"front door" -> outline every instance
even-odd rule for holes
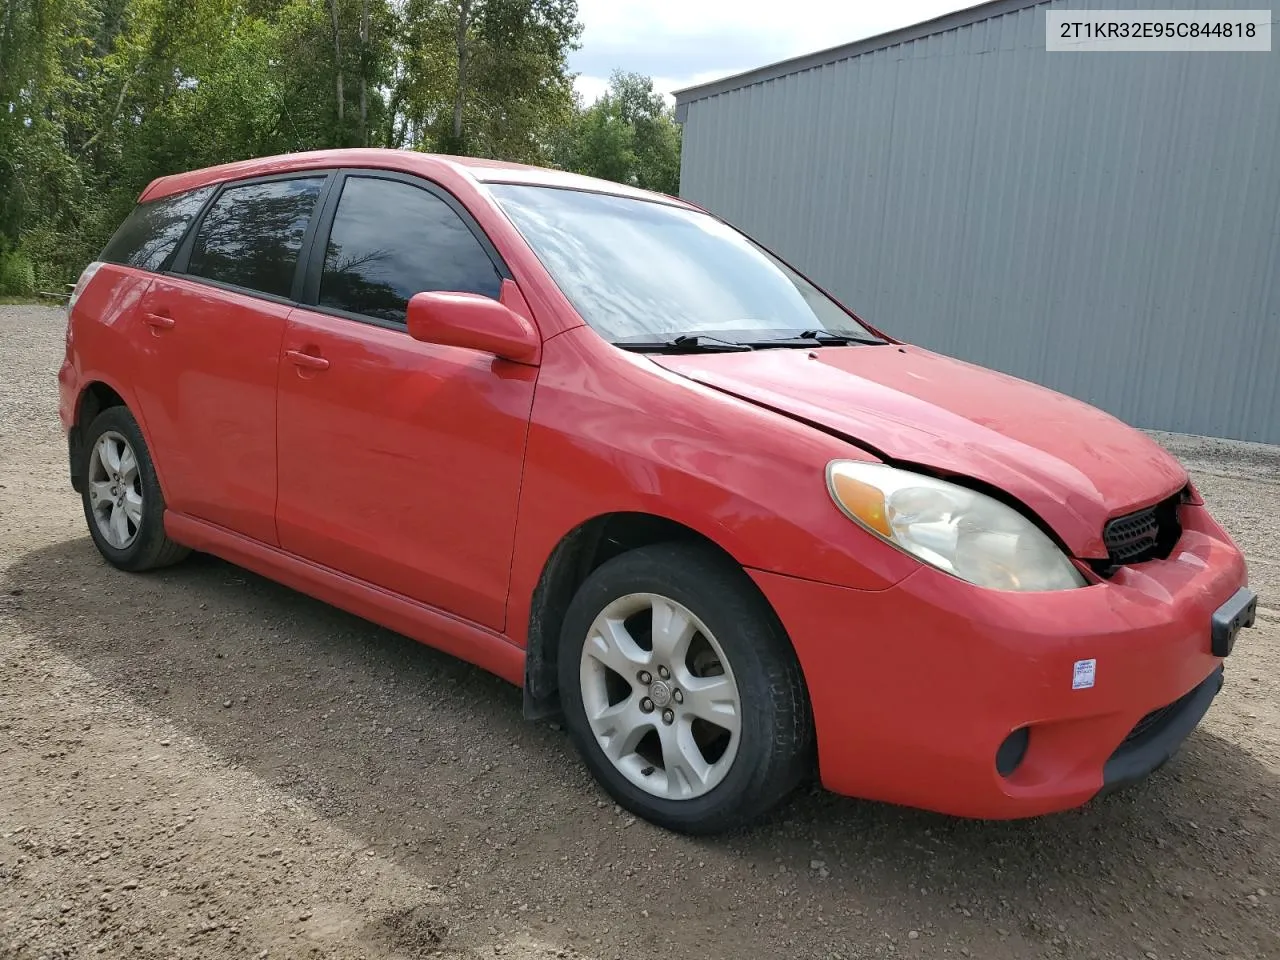
[[[472,223],[449,196],[397,175],[349,175],[331,197],[316,240],[324,261],[309,293],[316,305],[294,310],[288,317],[281,354],[277,415],[279,496],[276,515],[281,547],[304,558],[497,630],[503,629],[523,457],[537,370],[476,352],[421,343],[410,338],[403,324],[408,297],[423,290],[465,291],[498,298],[503,278]]]

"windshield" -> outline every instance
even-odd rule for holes
[[[590,326],[610,341],[623,343],[703,334],[733,341],[792,337],[822,331],[871,340],[875,336],[811,284],[741,234],[707,214],[664,203],[550,187],[492,184],[489,188],[571,303]]]

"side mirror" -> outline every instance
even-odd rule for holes
[[[499,301],[475,294],[458,292],[422,292],[413,296],[408,303],[406,315],[408,334],[416,340],[427,343],[470,349],[492,354],[502,359],[519,363],[535,363],[539,354],[540,338],[532,324]]]

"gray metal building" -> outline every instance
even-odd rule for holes
[[[677,118],[685,127],[680,192],[770,245],[872,322],[909,341],[1051,386],[1148,428],[1280,443],[1280,53],[1048,53],[1045,48],[1046,9],[1259,9],[1258,0],[1062,2],[998,0],[904,29],[677,92]]]

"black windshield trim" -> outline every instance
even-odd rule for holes
[[[819,347],[855,345],[876,346],[888,345],[888,341],[866,337],[860,337],[823,330],[816,333],[812,331],[805,331],[793,335],[767,339],[747,339],[742,341],[756,348],[777,346],[782,347],[788,346]]]
[[[700,334],[683,334],[667,340],[632,340],[610,341],[614,346],[630,352],[679,354],[686,353],[726,353],[749,352],[755,349],[751,344],[719,339],[712,336]]]

